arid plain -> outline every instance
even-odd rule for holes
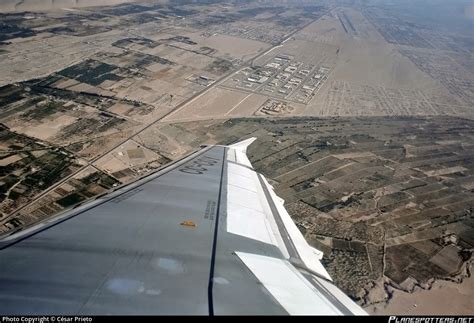
[[[446,3],[438,0],[349,2],[345,1],[263,1],[259,2],[185,1],[93,1],[50,1],[38,2],[10,0],[0,3],[0,132],[0,233],[7,236],[141,177],[198,148],[201,144],[230,143],[253,135],[259,139],[248,151],[253,165],[271,181],[310,244],[324,252],[324,262],[335,282],[370,312],[407,314],[436,313],[472,314],[474,309],[465,300],[473,297],[471,273],[474,227],[472,211],[474,203],[474,45],[472,3],[461,0]],[[427,300],[441,298],[454,301],[441,303]]]

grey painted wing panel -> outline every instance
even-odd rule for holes
[[[225,147],[213,147],[181,166],[172,166],[172,170],[67,220],[7,247],[0,251],[0,314],[148,314],[208,314],[208,287],[213,230],[214,212],[208,205],[216,205],[220,186],[222,165]],[[181,225],[184,221],[192,221],[197,227]]]

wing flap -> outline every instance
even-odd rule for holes
[[[310,246],[284,207],[284,200],[277,196],[273,189],[264,176],[254,171],[246,155],[248,144],[254,141],[251,139],[229,146],[228,154],[230,162],[228,168],[228,186],[227,203],[229,207],[227,215],[228,232],[275,245],[280,249],[281,257],[269,256],[256,249],[244,251],[236,245],[234,249],[236,255],[284,309],[291,314],[300,314],[339,315],[356,314],[360,315],[367,314],[362,309],[333,284],[330,276],[320,261],[323,256],[322,252]],[[253,181],[240,181],[239,186],[248,185],[248,190],[252,192],[252,197],[248,194],[236,194],[233,186],[239,180],[233,180],[234,176],[242,176]],[[273,234],[275,238],[270,242],[267,238]],[[239,210],[234,209],[234,203],[240,206]],[[265,239],[259,238],[265,233]],[[259,221],[263,219],[268,221]]]
[[[273,226],[274,231],[276,229],[283,240],[288,239],[287,243],[280,243],[279,245],[282,252],[289,257],[298,258],[306,268],[330,281],[332,279],[320,261],[322,257],[322,252],[308,245],[305,239],[297,227],[284,207],[284,200],[277,196],[273,189],[264,176],[255,172],[246,155],[247,148],[256,138],[251,138],[229,146],[229,151],[228,156],[237,156],[234,162],[228,164],[228,203],[237,204],[256,211],[255,215],[262,218],[272,219],[276,222],[281,224],[278,229],[278,225]],[[262,236],[264,232],[268,232],[268,225],[253,226],[251,231],[248,230],[249,227],[243,219],[247,219],[250,223],[253,216],[250,212],[245,216],[245,211],[236,212],[234,207],[229,210],[228,217],[228,230],[233,233],[240,234],[249,238]],[[288,249],[293,249],[293,255],[288,253]],[[257,200],[258,195],[261,199]]]
[[[283,307],[289,314],[308,315],[332,315],[343,314],[330,302],[319,293],[315,289],[287,260],[279,259],[253,254],[237,252],[238,256],[247,267],[257,278],[270,293]]]

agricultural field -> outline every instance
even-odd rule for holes
[[[324,253],[323,262],[338,286],[372,313],[380,314],[473,313],[465,299],[472,299],[471,269],[474,229],[472,210],[474,199],[474,72],[472,23],[474,8],[467,0],[330,1],[286,0],[237,1],[85,0],[11,0],[0,2],[0,235],[11,235],[147,175],[206,144],[229,144],[251,136],[259,138],[249,149],[249,157],[255,168],[269,179],[308,241]],[[452,299],[452,302],[415,302],[414,295],[422,295],[424,300]]]

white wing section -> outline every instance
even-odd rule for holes
[[[289,256],[282,238],[265,196],[261,188],[260,182],[257,173],[251,168],[251,165],[246,155],[246,147],[255,140],[254,139],[245,141],[247,145],[240,144],[235,148],[230,148],[227,155],[228,160],[227,175],[227,231],[241,236],[277,246],[287,258]]]
[[[238,256],[247,267],[281,305],[291,314],[366,314],[363,310],[341,291],[331,283],[332,279],[320,261],[323,257],[323,253],[309,245],[284,207],[284,200],[277,196],[273,189],[264,176],[255,172],[246,154],[247,148],[256,138],[251,138],[244,141],[228,146],[227,161],[227,231],[251,239],[277,246],[283,255],[283,259],[242,252],[235,250]]]
[[[229,160],[233,161],[239,164],[252,168],[252,166],[246,154],[247,147],[257,139],[253,137],[246,140],[237,143],[230,146],[230,147],[232,151],[229,155]]]
[[[279,245],[275,236],[274,237],[271,221],[272,219],[268,217],[269,211],[267,209],[260,192],[258,190],[258,178],[255,172],[240,165],[228,163],[228,179],[227,192],[228,196],[227,211],[227,231],[236,234],[260,241],[268,244]]]
[[[282,235],[275,222],[275,211],[284,226],[285,232],[303,264],[310,270],[326,279],[331,280],[330,276],[320,262],[322,252],[313,248],[308,244],[284,207],[284,200],[277,196],[272,187],[262,175],[257,175],[246,155],[247,148],[257,138],[251,138],[229,146],[228,161],[232,161],[228,165],[228,202],[227,231],[264,242],[281,246],[285,255],[289,255],[281,238],[275,239],[275,229],[278,235]],[[265,194],[265,190],[270,196],[270,202]],[[272,212],[271,205],[276,209]]]
[[[335,306],[316,290],[288,261],[259,255],[237,252],[238,256],[242,261],[270,293],[282,306],[289,314],[308,315],[325,315],[344,314]]]

